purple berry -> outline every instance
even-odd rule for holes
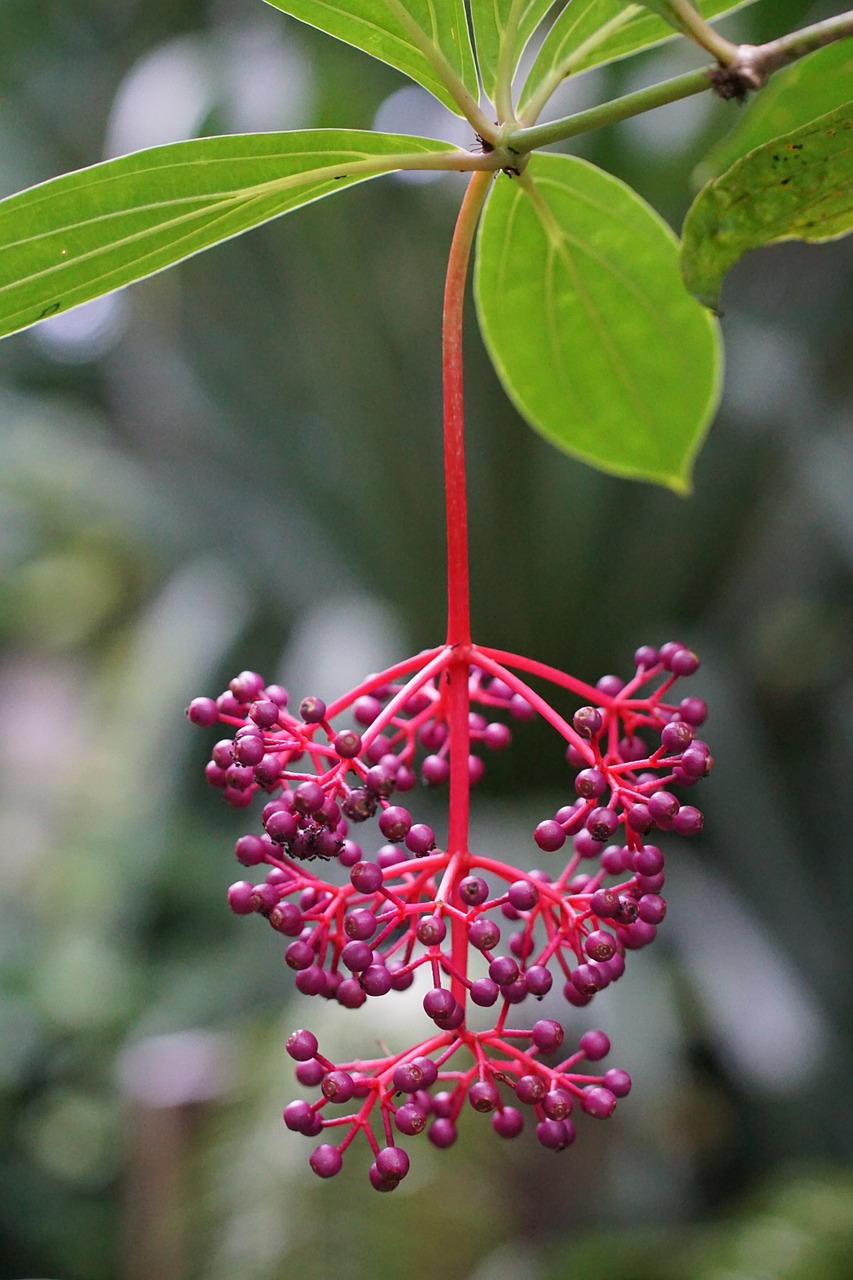
[[[695,781],[704,776],[710,771],[712,758],[704,752],[692,746],[683,752],[678,770],[679,773],[685,775],[682,784],[687,780]]]
[[[228,904],[233,913],[240,915],[246,915],[252,913],[255,909],[252,903],[255,886],[248,881],[238,881],[229,888],[227,896]]]
[[[298,1063],[295,1069],[295,1075],[300,1084],[306,1087],[314,1087],[321,1083],[326,1074],[326,1068],[315,1057]]]
[[[664,857],[662,852],[656,845],[644,845],[633,854],[632,863],[634,870],[642,876],[656,876],[664,869]]]
[[[607,1071],[603,1078],[603,1085],[613,1094],[618,1098],[627,1096],[631,1089],[632,1085],[632,1081],[630,1075],[624,1070],[614,1068]]]
[[[624,946],[631,950],[638,950],[652,942],[656,935],[656,925],[638,919],[622,930],[622,938]]]
[[[313,964],[297,972],[295,979],[296,988],[303,994],[313,996],[325,993],[327,975],[319,964]]]
[[[367,995],[375,997],[387,994],[391,990],[392,982],[392,976],[385,964],[370,964],[360,975],[361,986]]]
[[[258,673],[246,670],[242,672],[229,682],[229,691],[239,702],[244,704],[251,703],[264,692],[264,680]]]
[[[653,820],[651,814],[647,805],[643,803],[636,803],[630,807],[626,814],[626,821],[629,828],[641,835],[646,833],[653,826]]]
[[[440,945],[444,940],[447,931],[445,923],[442,917],[436,914],[422,917],[415,930],[418,941],[425,946],[431,946]]]
[[[534,838],[537,844],[543,851],[552,852],[559,850],[566,841],[566,834],[561,824],[553,820],[545,820],[537,825],[534,831]]]
[[[375,862],[361,861],[351,868],[350,875],[351,882],[358,892],[367,894],[376,892],[381,886],[383,882],[382,870]]]
[[[345,1104],[352,1098],[355,1092],[355,1083],[350,1073],[340,1070],[331,1070],[322,1081],[321,1091],[328,1101],[339,1104]]]
[[[666,664],[668,669],[678,676],[685,677],[693,675],[698,669],[700,665],[700,660],[694,652],[685,648],[679,648],[671,656]]]
[[[516,960],[509,956],[498,956],[489,964],[489,977],[501,987],[509,985],[518,979],[520,970]]]
[[[567,1148],[574,1140],[575,1135],[573,1126],[569,1120],[545,1119],[537,1125],[536,1136],[541,1145],[548,1149],[558,1151]]]
[[[262,736],[258,733],[240,737],[234,740],[233,755],[236,762],[244,766],[257,766],[265,756],[265,748]]]
[[[300,938],[293,942],[287,947],[284,954],[285,961],[288,967],[298,971],[306,969],[314,962],[314,950],[311,944]]]
[[[340,981],[335,992],[335,998],[340,1005],[346,1008],[358,1008],[365,1003],[367,996],[357,979],[350,978]],[[352,945],[364,945],[362,944],[348,944]]]
[[[584,951],[592,960],[601,961],[609,960],[618,949],[616,939],[610,934],[603,930],[593,930],[584,941]]]
[[[446,1018],[452,1015],[457,1005],[457,1001],[448,989],[435,987],[426,994],[423,1000],[423,1007],[428,1016],[433,1019]]]
[[[483,1113],[493,1112],[500,1104],[500,1096],[498,1088],[493,1081],[480,1080],[471,1085],[468,1095],[468,1102],[474,1110]]]
[[[620,906],[619,895],[611,889],[600,889],[594,892],[590,900],[590,907],[593,913],[601,919],[615,919],[619,916]]]
[[[689,747],[695,736],[694,728],[685,721],[676,720],[665,725],[661,734],[661,743],[667,752],[680,753]]]
[[[507,725],[499,722],[488,723],[483,733],[483,741],[490,750],[502,750],[507,748],[511,743],[512,738],[511,731]]]
[[[491,1122],[493,1129],[498,1136],[509,1139],[518,1136],[523,1128],[523,1117],[517,1109],[510,1106],[505,1106],[493,1113]]]
[[[591,706],[584,706],[574,713],[573,720],[573,727],[580,737],[587,739],[591,739],[597,736],[603,724],[603,717],[601,712],[598,708]]]
[[[449,775],[449,762],[443,757],[436,755],[429,755],[423,760],[421,771],[424,782],[432,786],[438,786],[445,782]]]
[[[586,821],[586,829],[595,841],[603,843],[610,839],[615,833],[619,825],[619,819],[614,811],[605,807],[599,807],[592,810]]]
[[[571,973],[571,981],[574,986],[581,994],[591,998],[601,988],[602,980],[598,971],[589,964],[582,963]]]
[[[342,961],[351,972],[359,973],[371,966],[373,959],[373,950],[365,941],[353,940],[344,945],[340,954]]]
[[[432,1144],[440,1149],[447,1149],[455,1143],[457,1136],[456,1127],[449,1118],[438,1117],[432,1123],[428,1132],[428,1137]]]
[[[638,904],[639,917],[642,921],[655,925],[660,924],[666,915],[666,900],[654,893],[647,893],[640,898]]]
[[[389,806],[380,815],[378,825],[383,836],[388,840],[396,843],[404,840],[412,826],[412,816],[405,808],[398,806]]]
[[[400,1133],[409,1136],[414,1136],[423,1132],[427,1124],[427,1114],[413,1103],[407,1103],[397,1108],[395,1115],[395,1124]]]
[[[201,727],[210,727],[218,721],[218,710],[216,702],[212,699],[204,697],[200,697],[192,700],[185,712],[192,723]]]
[[[607,1056],[610,1051],[611,1045],[608,1037],[602,1030],[589,1030],[580,1038],[579,1047],[588,1061],[597,1061]]]
[[[330,1144],[322,1144],[316,1148],[309,1159],[310,1168],[320,1177],[327,1178],[335,1176],[340,1170],[342,1166],[342,1158],[338,1149]]]
[[[303,1100],[297,1100],[290,1103],[285,1107],[283,1115],[285,1124],[291,1131],[306,1134],[310,1132],[314,1125],[315,1113],[310,1104]]]
[[[615,675],[610,674],[601,677],[596,683],[596,688],[607,696],[616,697],[624,687],[624,683],[621,678]]]
[[[680,808],[673,819],[672,824],[674,830],[681,835],[694,835],[703,829],[704,819],[702,812],[689,804]]]
[[[568,1117],[573,1109],[574,1102],[571,1094],[566,1090],[559,1088],[553,1088],[546,1093],[542,1100],[542,1109],[546,1117],[555,1120],[563,1120]]]
[[[509,903],[517,911],[527,911],[535,907],[539,900],[539,891],[535,885],[528,880],[519,880],[510,884],[507,893]]]
[[[552,975],[546,967],[541,965],[534,965],[525,971],[525,977],[529,993],[536,998],[541,998],[549,992],[553,983]]]
[[[431,827],[425,824],[419,823],[411,826],[404,838],[407,849],[418,857],[427,855],[435,846],[435,835]]]
[[[372,937],[377,928],[377,921],[373,912],[366,908],[357,908],[346,913],[343,919],[343,929],[349,939],[361,941],[365,941]]]
[[[521,694],[512,694],[508,704],[510,713],[514,719],[525,721],[532,719],[536,714],[532,705]]]
[[[652,795],[647,802],[647,806],[654,822],[660,829],[669,829],[673,824],[673,820],[679,809],[679,803],[678,798],[668,791],[662,790]]]
[[[287,936],[294,938],[298,937],[304,925],[304,919],[300,910],[294,903],[280,902],[271,909],[268,918],[271,926],[279,932]]]
[[[382,711],[382,703],[374,696],[367,695],[357,698],[352,709],[354,719],[364,727],[369,727]]]
[[[463,878],[457,886],[457,895],[462,902],[469,907],[482,905],[489,897],[488,883],[480,877],[471,875]]]
[[[473,982],[470,989],[472,1002],[481,1007],[491,1007],[496,1001],[500,993],[500,988],[495,982],[488,978],[480,978]]]
[[[286,1043],[286,1051],[293,1059],[299,1062],[304,1062],[315,1057],[318,1049],[318,1042],[316,1036],[310,1031],[303,1029],[298,1029],[289,1036]]]
[[[362,738],[356,731],[347,729],[336,734],[332,743],[335,750],[341,759],[352,759],[359,755],[362,748]]]
[[[519,1101],[527,1105],[535,1105],[541,1102],[548,1090],[547,1082],[543,1077],[531,1074],[518,1077],[515,1087],[516,1095]]]
[[[578,795],[585,799],[597,799],[603,795],[607,789],[607,781],[603,773],[598,768],[587,768],[579,772],[575,779],[575,789]]]
[[[471,945],[481,951],[488,952],[494,950],[501,938],[501,932],[497,923],[485,917],[481,916],[470,925],[468,935]]]
[[[587,1086],[581,1095],[580,1104],[584,1112],[596,1118],[608,1118],[616,1108],[617,1097],[608,1089],[601,1086]]]
[[[299,784],[293,795],[293,807],[299,814],[306,815],[317,814],[322,808],[326,799],[324,790],[320,784],[312,781],[307,781]]]
[[[548,1054],[555,1052],[563,1042],[564,1036],[564,1029],[560,1023],[552,1019],[543,1019],[536,1022],[531,1031],[531,1042],[542,1052]]]
[[[708,710],[706,702],[699,697],[689,697],[682,700],[679,707],[679,712],[682,719],[695,727],[701,726],[707,718]]]
[[[299,713],[303,721],[307,724],[319,724],[325,719],[327,710],[325,702],[321,698],[314,696],[309,696],[302,701],[299,708]]]
[[[244,867],[257,867],[258,863],[263,863],[268,848],[260,836],[241,836],[234,848],[238,863],[242,863]]]

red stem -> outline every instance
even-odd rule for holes
[[[451,900],[457,883],[466,874],[470,855],[468,845],[470,790],[468,767],[469,743],[469,700],[470,616],[466,479],[464,441],[463,342],[464,301],[470,255],[479,216],[492,178],[487,171],[472,175],[460,210],[450,249],[444,297],[442,362],[443,366],[444,452],[448,565],[448,622],[447,643],[455,649],[447,668],[450,753],[448,853],[451,857],[438,896]],[[463,919],[453,914],[451,928],[452,992],[464,1006],[467,991],[462,979],[467,973],[467,932]]]
[[[448,645],[470,644],[467,509],[464,438],[463,331],[464,300],[470,253],[478,220],[492,177],[489,172],[478,172],[470,179],[457,221],[450,250],[445,288],[443,318],[443,374],[444,452],[448,557]]]

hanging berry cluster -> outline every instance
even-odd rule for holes
[[[539,1143],[556,1150],[574,1142],[573,1111],[605,1119],[632,1085],[627,1072],[613,1067],[600,1077],[581,1066],[603,1060],[611,1046],[603,1031],[587,1031],[566,1055],[562,1022],[549,1018],[512,1025],[514,1008],[546,995],[557,982],[568,1005],[584,1006],[624,972],[626,953],[650,944],[665,913],[663,853],[648,837],[669,828],[685,836],[702,828],[701,812],[668,789],[692,786],[712,768],[709,749],[695,734],[707,711],[696,696],[673,701],[673,685],[698,667],[696,655],[676,642],[637,650],[633,678],[603,677],[594,688],[534,661],[473,645],[433,649],[369,679],[328,707],[319,697],[306,697],[293,715],[286,690],[244,671],[217,700],[197,698],[187,714],[199,726],[229,725],[235,734],[216,743],[205,773],[232,806],[245,807],[261,793],[263,832],[239,838],[235,855],[244,866],[265,869],[263,879],[233,884],[227,897],[235,914],[260,914],[288,940],[283,956],[301,992],[352,1007],[411,986],[419,969],[428,975],[423,1010],[434,1027],[422,1041],[376,1058],[336,1064],[323,1055],[313,1033],[298,1029],[286,1043],[302,1086],[319,1088],[319,1098],[292,1102],[283,1112],[287,1128],[323,1141],[314,1149],[310,1166],[323,1178],[337,1173],[347,1146],[363,1131],[375,1156],[369,1177],[378,1190],[393,1190],[410,1166],[399,1139],[426,1132],[434,1146],[451,1146],[464,1104],[489,1115],[496,1134],[513,1138],[532,1114]],[[444,842],[400,801],[419,784],[441,788],[461,757],[466,784],[451,802],[467,804],[468,789],[484,772],[483,752],[510,746],[510,723],[542,715],[563,738],[573,781],[564,805],[537,825],[531,837],[547,857],[543,870],[524,871],[456,841],[454,816]],[[584,700],[568,723],[517,672],[551,681]],[[330,878],[330,863],[345,870]]]
[[[561,1020],[525,1016],[530,1002],[553,994],[581,1008],[624,972],[626,954],[650,943],[665,915],[663,853],[646,836],[671,829],[685,836],[702,829],[702,814],[669,789],[694,785],[713,765],[708,748],[695,734],[707,715],[704,701],[689,696],[675,702],[674,685],[698,669],[697,655],[678,642],[638,649],[631,679],[605,675],[594,687],[533,659],[475,644],[471,640],[462,365],[462,316],[470,250],[491,175],[477,172],[470,180],[452,240],[445,288],[442,343],[448,604],[447,642],[371,677],[330,705],[310,695],[292,712],[286,690],[244,671],[218,699],[196,698],[187,713],[199,726],[229,725],[235,732],[215,745],[206,776],[232,806],[247,807],[259,791],[268,798],[262,813],[263,830],[237,840],[237,860],[266,872],[260,881],[241,880],[228,891],[233,912],[260,915],[289,940],[283,953],[300,992],[353,1008],[406,988],[425,975],[423,1009],[431,1029],[421,1041],[371,1058],[337,1064],[324,1054],[311,1030],[297,1029],[286,1042],[302,1087],[319,1089],[319,1097],[294,1101],[283,1111],[287,1128],[319,1141],[309,1161],[321,1178],[337,1174],[348,1146],[363,1133],[374,1155],[369,1179],[380,1192],[393,1190],[408,1171],[410,1159],[398,1140],[423,1133],[439,1149],[453,1145],[464,1106],[488,1115],[499,1137],[515,1137],[532,1114],[539,1143],[557,1151],[575,1141],[574,1114],[606,1119],[632,1087],[628,1073],[615,1067],[599,1075],[582,1067],[605,1059],[611,1044],[602,1030],[590,1030],[568,1054]],[[538,716],[560,736],[572,774],[561,809],[538,824],[531,836],[546,859],[543,870],[524,870],[470,847],[470,790],[484,772],[484,754],[510,746],[511,724]],[[437,833],[400,801],[419,784],[448,790],[446,831]],[[579,702],[569,721],[529,681]]]

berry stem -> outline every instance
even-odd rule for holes
[[[450,249],[444,295],[442,352],[443,364],[444,453],[448,562],[448,623],[447,644],[452,645],[470,645],[467,507],[464,436],[463,348],[463,323],[465,291],[470,253],[479,216],[490,186],[491,174],[475,173],[470,180],[459,213]]]
[[[449,817],[448,840],[449,863],[438,895],[449,902],[471,859],[468,846],[470,801],[469,754],[469,672],[471,647],[466,478],[464,440],[463,337],[464,304],[469,261],[478,219],[492,181],[487,173],[473,174],[463,199],[450,248],[444,296],[442,349],[443,367],[444,449],[447,536],[448,626],[447,643],[455,648],[447,669],[448,724],[450,739]],[[464,920],[453,914],[451,928],[451,990],[460,1003],[465,1004],[468,944]]]

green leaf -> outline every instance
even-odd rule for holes
[[[732,132],[718,143],[696,169],[694,176],[697,188],[726,170],[738,159],[762,144],[805,125],[853,98],[853,40],[840,40],[826,46],[774,75],[750,103]]]
[[[479,236],[475,286],[479,318],[486,345],[507,393],[531,426],[560,448],[609,473],[661,482],[682,494],[689,490],[692,463],[718,401],[721,365],[717,324],[685,291],[679,278],[677,240],[666,223],[625,184],[575,156],[541,154],[533,156],[521,180],[500,175],[484,212]]]
[[[764,144],[740,159],[725,173],[702,189],[688,212],[684,228],[682,271],[686,286],[709,307],[716,307],[723,277],[746,250],[791,239],[818,242],[839,238],[853,230],[853,101],[784,136]]]
[[[400,168],[471,168],[470,155],[442,141],[363,131],[319,130],[302,132],[211,137],[154,148],[59,177],[0,202],[0,337],[156,272],[227,238],[362,180]]]
[[[558,17],[545,40],[526,81],[519,104],[526,125],[532,123],[538,116],[548,99],[565,77],[624,57],[677,36],[667,21],[649,12],[641,3],[628,3],[624,0],[572,0]],[[756,0],[701,0],[695,8],[706,19],[718,17],[746,6]]]
[[[274,7],[357,48],[394,67],[422,85],[454,112],[467,116],[462,100],[466,94],[475,104],[479,97],[479,88],[463,0],[380,0],[274,0],[265,0]]]
[[[554,4],[552,0],[472,0],[471,12],[475,38],[477,59],[485,93],[492,102],[496,102],[499,73],[509,85],[519,60],[532,34]]]

